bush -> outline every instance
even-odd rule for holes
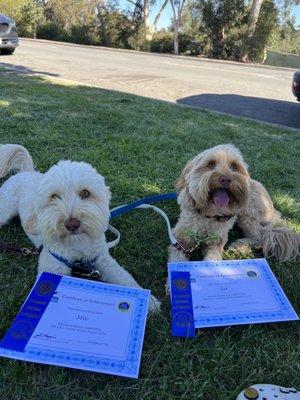
[[[43,39],[60,41],[61,40],[65,40],[66,36],[66,34],[62,28],[57,24],[53,22],[46,22],[38,26],[37,31],[37,37]]]
[[[174,49],[173,38],[173,32],[169,31],[161,31],[154,34],[150,43],[150,48],[151,52],[168,53],[173,53]],[[179,49],[180,53],[183,53],[189,55],[197,55],[201,53],[201,43],[196,41],[189,35],[185,33],[179,33]]]
[[[168,53],[172,53],[173,51],[173,36],[172,32],[165,31],[161,31],[154,34],[151,41],[150,42],[150,52]]]
[[[116,10],[111,11],[109,10],[104,10],[101,15],[101,23],[98,30],[99,44],[109,47],[124,48],[130,48],[128,41],[132,33],[131,27],[131,23],[128,17],[124,14]]]
[[[148,37],[149,33],[148,30],[143,27],[141,27],[136,34],[134,34],[128,38],[128,42],[129,46],[135,50],[144,51],[149,51],[150,49],[150,40],[149,42]]]
[[[73,43],[84,44],[89,45],[93,44],[93,41],[89,26],[83,25],[84,26],[79,25],[72,25],[71,28],[69,35],[69,41]]]
[[[243,42],[244,36],[246,35],[247,29],[247,25],[245,24],[238,28],[234,27],[230,29],[229,30],[227,34],[224,47],[224,59],[235,60],[237,61],[240,60],[240,53]]]

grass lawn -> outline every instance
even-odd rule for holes
[[[113,193],[112,207],[151,194],[173,191],[174,183],[186,161],[204,149],[222,143],[231,142],[240,148],[251,168],[252,176],[265,184],[278,208],[294,229],[300,231],[296,165],[299,155],[300,135],[296,132],[239,119],[227,117],[125,94],[37,78],[22,77],[2,71],[0,75],[0,143],[21,143],[31,152],[38,170],[45,171],[60,159],[86,160],[103,174]],[[0,359],[0,400],[134,400],[196,399],[211,400],[232,400],[246,385],[263,382],[300,387],[299,348],[298,324],[293,322],[199,330],[196,340],[178,340],[170,336],[169,300],[165,293],[166,269],[168,238],[163,220],[151,211],[139,210],[116,219],[113,225],[122,232],[122,241],[112,253],[134,276],[138,282],[162,300],[162,314],[150,318],[147,325],[139,379],[135,380],[16,361]],[[4,335],[35,279],[37,258],[0,254],[0,337]],[[299,263],[277,263],[270,260],[270,265],[293,305],[300,312],[299,292],[300,282]],[[28,243],[17,219],[1,229],[1,239],[24,244]],[[175,202],[160,204],[175,224],[179,209]],[[252,256],[262,256],[259,252]]]

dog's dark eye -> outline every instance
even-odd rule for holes
[[[208,164],[208,168],[213,169],[216,165],[215,161],[210,161]]]
[[[230,168],[234,171],[236,171],[238,168],[237,164],[235,163],[231,163]]]
[[[90,196],[90,192],[87,190],[85,189],[80,192],[80,196],[82,199],[87,198]]]
[[[55,193],[51,195],[51,199],[61,199],[61,198],[57,193],[56,195]]]

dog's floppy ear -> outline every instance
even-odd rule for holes
[[[191,171],[192,167],[192,161],[189,161],[186,165],[182,171],[180,176],[177,181],[175,186],[176,190],[177,194],[178,193],[186,187],[187,183],[187,174]]]
[[[194,208],[195,206],[195,202],[194,200],[189,193],[188,182],[187,176],[192,169],[193,165],[193,160],[192,160],[187,163],[182,172],[179,178],[176,183],[175,187],[178,194],[178,203],[188,208]]]
[[[38,230],[37,217],[37,213],[35,209],[33,207],[32,209],[28,219],[25,222],[23,227],[25,232],[29,235],[37,235],[39,234]]]

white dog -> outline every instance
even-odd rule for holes
[[[109,204],[111,196],[109,189],[105,184],[104,178],[95,171],[90,165],[83,162],[61,161],[52,167],[44,174],[35,171],[32,159],[27,150],[23,146],[7,144],[0,147],[0,179],[13,170],[20,170],[17,174],[10,177],[0,188],[0,226],[7,223],[11,218],[19,215],[23,229],[36,247],[43,246],[38,263],[38,272],[46,271],[66,275],[71,275],[71,268],[74,263],[79,264],[83,267],[92,265],[99,272],[103,281],[132,287],[140,287],[133,277],[125,270],[110,256],[105,236],[109,220]],[[160,311],[160,302],[152,295],[149,306],[149,312]]]

